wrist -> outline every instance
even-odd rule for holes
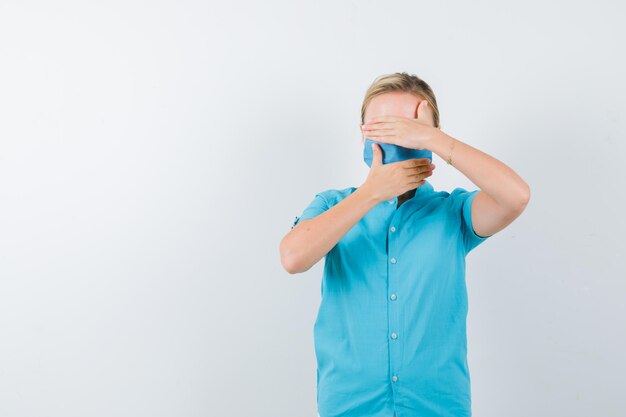
[[[441,157],[444,161],[448,162],[450,157],[450,152],[453,148],[457,140],[444,132],[438,129],[437,131],[430,140],[427,144],[426,149],[427,149]]]
[[[353,195],[357,195],[361,199],[367,204],[371,206],[374,206],[378,204],[383,201],[378,193],[377,193],[371,188],[367,182],[365,182],[354,191]]]

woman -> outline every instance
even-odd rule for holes
[[[467,296],[465,282],[465,257],[471,250],[508,225],[523,212],[530,198],[530,187],[508,166],[487,154],[445,133],[440,129],[437,102],[430,86],[415,75],[395,73],[378,77],[368,89],[362,106],[361,119],[365,161],[369,164],[367,147],[371,142],[371,167],[366,180],[358,187],[325,190],[317,194],[279,244],[282,266],[291,274],[306,271],[325,256],[325,263],[321,287],[322,299],[314,326],[315,353],[317,360],[317,403],[319,417],[471,417],[471,394],[466,342]],[[433,152],[457,169],[481,189],[470,191],[456,187],[452,192],[436,191],[427,180],[435,168],[430,158]]]

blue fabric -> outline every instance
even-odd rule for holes
[[[397,417],[471,417],[471,394],[466,342],[466,319],[468,307],[465,280],[465,256],[488,238],[477,235],[472,228],[471,204],[479,190],[469,191],[458,187],[451,192],[435,191],[427,180],[423,185],[417,188],[414,196],[397,207],[398,198],[379,203],[348,231],[326,255],[321,284],[321,302],[313,329],[317,371],[317,404],[320,417],[391,417],[396,413]],[[330,189],[317,193],[300,217],[296,216],[292,228],[301,220],[313,218],[337,204],[357,189],[350,187],[341,190]]]
[[[432,151],[426,149],[422,150],[407,148],[393,144],[379,142],[366,138],[364,144],[363,155],[363,159],[366,164],[371,167],[373,156],[372,143],[377,143],[381,148],[383,155],[382,160],[384,164],[416,158],[428,158],[432,163]]]

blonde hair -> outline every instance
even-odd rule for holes
[[[361,111],[361,124],[364,124],[364,118],[367,107],[373,98],[385,93],[400,91],[412,94],[421,99],[427,100],[428,103],[433,110],[434,116],[434,123],[435,127],[440,127],[440,121],[439,112],[435,96],[430,86],[424,81],[415,75],[412,75],[405,72],[396,72],[396,73],[381,75],[374,80],[366,92]]]

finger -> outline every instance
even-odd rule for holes
[[[369,134],[365,136],[365,137],[370,139],[374,141],[382,143],[395,144],[393,137],[387,136],[383,136],[377,135],[372,137],[371,138]]]
[[[427,167],[418,167],[410,169],[413,172],[407,175],[422,175],[429,172],[432,173],[434,169],[435,168]]]
[[[375,166],[382,165],[382,152],[380,146],[376,143],[372,143],[373,158],[372,159],[372,167]]]
[[[402,117],[387,115],[383,115],[385,116],[377,116],[370,119],[366,124],[370,124],[384,122],[389,122],[398,121],[399,119],[403,119]]]
[[[427,158],[412,158],[414,159],[409,159],[409,161],[413,161],[418,163],[421,164],[429,164],[431,163],[431,159]]]
[[[369,137],[384,137],[395,136],[395,131],[393,130],[382,130],[380,131],[370,131],[366,132],[366,136]]]
[[[435,169],[435,165],[433,164],[427,164],[429,165],[424,165],[416,166],[413,168],[419,172],[422,172],[431,171]]]
[[[409,173],[408,177],[415,177],[421,179],[427,178],[431,176],[433,174],[432,170],[430,170],[428,171],[418,173],[410,174]]]
[[[413,187],[410,189],[413,189],[423,185],[425,182],[425,180],[421,180],[419,181],[413,181],[409,182],[409,186],[410,185]]]
[[[394,127],[394,123],[388,122],[379,122],[381,123],[377,123],[371,124],[369,123],[362,125],[362,130],[366,132],[381,130],[393,129]]]
[[[409,159],[405,161],[404,160],[406,167],[428,166],[432,163],[431,162],[428,158],[415,158],[413,159]]]

